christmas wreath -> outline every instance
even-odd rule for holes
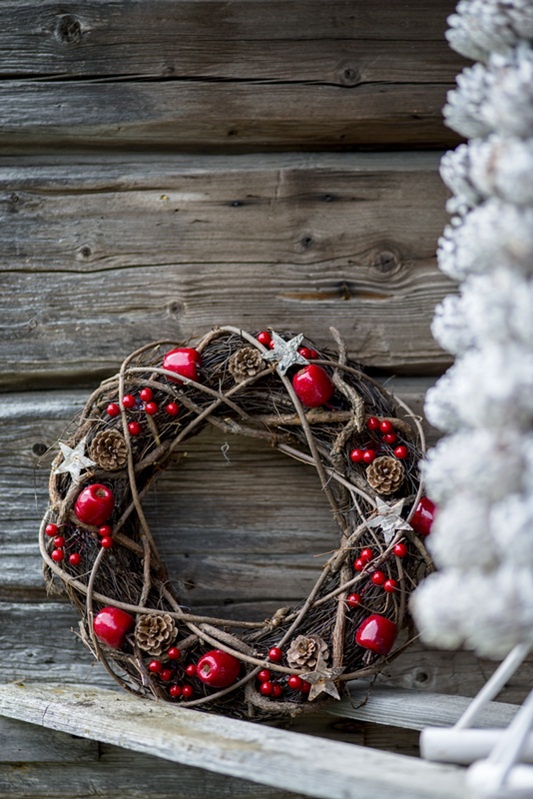
[[[213,328],[194,345],[154,342],[128,356],[117,375],[104,381],[90,398],[52,466],[49,508],[40,528],[40,545],[48,579],[57,576],[81,613],[81,638],[117,682],[133,693],[234,716],[266,718],[298,712],[323,696],[337,697],[347,680],[372,675],[404,647],[395,644],[398,631],[407,624],[407,598],[421,576],[432,567],[423,541],[432,521],[433,507],[423,494],[417,465],[425,450],[421,424],[407,406],[349,361],[336,330],[337,353],[320,351],[305,337],[264,331],[254,335],[230,326]],[[201,616],[183,606],[160,557],[141,502],[157,477],[179,453],[183,443],[209,425],[234,434],[263,439],[285,454],[315,468],[323,494],[329,502],[340,533],[339,546],[324,562],[309,594],[296,608],[281,608],[265,621],[251,622]]]

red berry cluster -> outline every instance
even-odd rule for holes
[[[161,682],[167,684],[169,694],[172,698],[176,699],[180,698],[189,699],[194,695],[194,687],[190,682],[186,682],[181,678],[185,675],[191,678],[196,677],[196,668],[195,664],[191,663],[178,669],[175,664],[181,657],[181,652],[178,647],[173,646],[166,653],[167,662],[157,659],[151,660],[148,664],[148,670],[152,675],[157,676]]]
[[[54,548],[51,553],[51,557],[54,562],[59,563],[63,561],[65,557],[65,546],[66,542],[64,536],[59,533],[59,527],[53,523],[46,524],[45,531],[46,535],[53,539],[53,544]],[[79,552],[72,552],[67,559],[72,566],[78,566],[81,562],[81,556]]]
[[[154,416],[160,411],[160,404],[154,400],[153,390],[149,387],[144,387],[140,390],[138,399],[132,394],[124,394],[121,401],[123,408],[129,411],[137,411],[145,414],[149,416]],[[131,436],[137,436],[141,434],[142,430],[142,424],[135,419],[128,422],[128,430]],[[164,405],[164,410],[169,417],[176,417],[180,411],[179,405],[174,402],[169,402]],[[117,417],[120,413],[120,406],[116,403],[110,403],[106,409],[106,413],[111,417]]]
[[[372,440],[366,448],[355,448],[350,451],[350,459],[355,463],[363,463],[367,465],[371,464],[378,455],[379,450],[385,445],[391,446],[397,443],[398,436],[391,421],[387,419],[380,420],[378,417],[373,416],[368,418],[366,425],[372,436]],[[403,444],[399,444],[393,449],[393,453],[400,461],[408,457],[408,448]],[[377,437],[381,433],[381,440],[379,441]]]

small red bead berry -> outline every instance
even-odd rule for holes
[[[366,449],[363,453],[363,462],[368,465],[372,463],[375,459],[377,457],[377,453],[372,449]]]
[[[125,394],[122,398],[122,403],[123,407],[127,409],[131,409],[135,407],[136,401],[134,396],[130,394]]]
[[[393,551],[394,555],[401,558],[406,556],[408,552],[408,548],[406,544],[403,542],[399,542],[394,546]]]
[[[271,680],[271,671],[268,669],[263,669],[258,672],[257,676],[257,680],[262,683],[262,682],[266,682]]]
[[[351,451],[349,456],[352,462],[357,463],[362,462],[363,460],[364,451],[360,449],[356,448]]]
[[[380,422],[379,427],[380,432],[384,434],[389,434],[393,432],[394,431],[394,427],[392,423],[388,420],[385,419]]]
[[[274,686],[272,682],[270,681],[266,681],[262,683],[261,684],[259,688],[260,693],[265,696],[269,696],[272,695]]]
[[[406,446],[404,445],[400,445],[394,449],[394,455],[399,459],[405,459],[408,455],[408,450]]]
[[[298,353],[304,358],[308,360],[310,360],[312,356],[311,353],[312,352],[310,348],[304,346],[304,347],[299,348]]]
[[[372,549],[370,548],[364,548],[360,553],[359,557],[368,563],[369,562],[374,559],[374,553]]]
[[[156,414],[158,412],[159,408],[158,404],[155,402],[151,401],[146,403],[144,409],[147,414],[152,416]]]
[[[117,417],[120,413],[120,408],[118,404],[114,403],[110,403],[107,407],[106,409],[106,413],[111,417]]]
[[[274,698],[278,698],[282,694],[283,690],[282,686],[278,683],[273,683],[272,695]]]
[[[51,554],[51,557],[53,561],[58,563],[64,560],[65,555],[63,550],[61,549],[54,549]]]
[[[391,593],[395,592],[398,588],[398,584],[396,580],[392,579],[389,579],[384,582],[383,587],[386,592]]]
[[[194,690],[193,686],[189,684],[184,684],[182,688],[182,696],[185,698],[189,698],[193,696]]]
[[[356,593],[352,593],[347,597],[346,602],[347,605],[352,608],[358,607],[361,603],[361,597],[360,595]]]
[[[196,676],[196,670],[197,672],[196,665],[194,664],[188,664],[185,670],[186,674],[190,677],[192,677]]]
[[[301,690],[302,684],[303,684],[303,680],[297,675],[291,675],[288,680],[288,687],[294,690]]]
[[[311,349],[310,352],[309,359],[314,360],[316,360],[320,358],[319,354],[315,349]]]
[[[378,585],[379,586],[384,584],[386,580],[386,576],[382,571],[376,570],[378,571],[373,572],[371,576],[371,580],[374,585]]]
[[[159,675],[161,680],[165,682],[169,681],[171,679],[172,675],[172,671],[169,669],[162,669]]]
[[[70,564],[73,566],[77,566],[80,564],[81,560],[81,556],[79,553],[75,552],[70,555],[68,559]]]
[[[385,444],[390,444],[390,445],[394,444],[397,440],[397,436],[396,433],[392,432],[390,433],[384,434],[382,439]]]
[[[268,653],[268,659],[274,662],[279,662],[283,659],[283,654],[282,650],[278,647],[272,647]]]
[[[106,537],[111,536],[112,532],[112,528],[111,525],[102,525],[101,527],[100,525],[98,532],[101,537]]]
[[[54,547],[59,548],[63,548],[65,545],[65,539],[62,535],[58,535],[53,539],[53,543]]]
[[[355,570],[359,572],[363,571],[365,567],[367,564],[367,562],[360,558],[357,558],[354,562],[353,566]]]
[[[166,413],[170,416],[176,416],[179,414],[180,410],[178,403],[170,402],[165,405],[165,409]]]
[[[130,421],[132,422],[128,423],[128,428],[130,435],[135,436],[139,435],[141,433],[142,429],[140,423],[136,421]]]
[[[270,347],[272,340],[271,334],[267,331],[261,331],[256,337],[257,341],[266,347]]]
[[[367,421],[367,428],[372,431],[375,431],[379,429],[380,423],[378,418],[374,416],[371,416]]]
[[[152,389],[148,387],[145,387],[140,390],[139,394],[140,398],[143,402],[148,402],[152,401],[153,397],[153,393]]]
[[[100,543],[103,549],[109,549],[113,547],[113,540],[111,536],[105,536],[100,539]]]
[[[177,660],[181,657],[181,652],[179,648],[177,647],[172,647],[168,650],[167,655],[170,660]]]
[[[170,686],[169,691],[170,695],[174,698],[177,698],[182,695],[182,688],[179,684],[174,684]]]
[[[148,670],[152,673],[157,674],[161,672],[163,668],[162,663],[160,660],[153,659],[148,665]]]
[[[54,537],[58,534],[59,530],[58,526],[54,523],[50,523],[46,525],[45,530],[46,535],[50,537]]]
[[[303,681],[300,689],[302,693],[309,693],[311,689],[311,685],[309,682],[305,681]]]

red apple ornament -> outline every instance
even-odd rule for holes
[[[195,348],[181,347],[172,350],[166,353],[163,359],[163,368],[176,373],[184,378],[191,379],[198,382],[198,369],[201,365],[201,356]],[[170,381],[176,383],[182,383],[183,381],[177,378],[169,378]]]
[[[98,640],[112,648],[119,649],[123,646],[126,635],[132,629],[135,624],[135,620],[132,615],[121,609],[114,607],[105,607],[94,617],[93,628],[94,632]]]
[[[423,496],[420,500],[410,521],[411,527],[418,533],[426,536],[430,533],[434,519],[436,508],[435,504],[427,497]]]
[[[240,662],[233,656],[221,650],[211,650],[201,657],[198,662],[196,672],[198,678],[210,687],[221,688],[227,687],[233,683],[238,677],[240,670]]]
[[[365,619],[357,629],[355,639],[357,644],[378,654],[383,655],[387,655],[392,648],[396,637],[396,624],[385,617],[378,614],[373,614]]]
[[[303,404],[309,407],[319,407],[328,401],[332,396],[334,392],[334,385],[329,376],[322,367],[315,364],[309,364],[295,374],[292,380],[293,387],[298,397]]]
[[[111,517],[114,507],[114,496],[112,491],[107,487],[101,484],[95,483],[85,487],[78,496],[74,506],[74,512],[79,521],[88,525],[99,526],[105,523]]]

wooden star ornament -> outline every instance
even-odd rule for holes
[[[59,444],[64,459],[60,466],[55,469],[54,474],[69,473],[73,482],[76,483],[80,482],[80,476],[81,472],[91,467],[96,466],[96,463],[85,455],[86,437],[83,437],[73,449],[60,441]]]
[[[313,671],[300,675],[302,679],[310,683],[311,689],[308,696],[308,700],[312,701],[323,693],[327,694],[336,699],[340,699],[339,692],[335,682],[343,672],[344,668],[329,668],[323,657],[319,657],[316,667]]]

